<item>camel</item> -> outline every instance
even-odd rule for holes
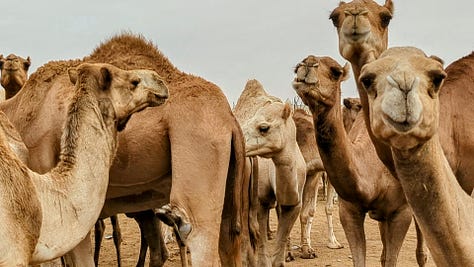
[[[181,72],[149,41],[142,37],[127,32],[112,37],[98,46],[91,55],[79,60],[51,61],[32,74],[20,92],[14,97],[0,104],[0,110],[4,111],[21,136],[30,153],[29,162],[30,168],[39,172],[46,172],[54,166],[58,159],[61,127],[65,119],[64,109],[71,97],[71,90],[67,76],[67,68],[76,66],[84,62],[94,62],[109,63],[123,69],[150,69],[156,71],[165,81],[170,91],[170,99],[165,105],[148,109],[133,116],[124,130],[118,134],[119,144],[111,169],[106,201],[99,217],[105,218],[118,213],[137,212],[161,207],[171,203],[171,213],[176,211],[177,217],[182,222],[189,221],[182,234],[191,253],[192,266],[238,265],[247,256],[240,253],[240,247],[250,245],[248,218],[248,179],[242,175],[245,162],[245,150],[242,132],[222,91],[215,85],[199,77]],[[94,266],[90,240],[84,239],[75,250],[68,254],[67,260],[79,266]]]
[[[341,94],[340,83],[348,78],[349,67],[347,63],[343,68],[333,58],[309,55],[297,65],[295,72],[296,76],[293,82],[293,88],[310,110],[314,120],[316,139],[320,154],[322,160],[329,179],[339,196],[339,207],[340,219],[352,253],[354,266],[365,266],[366,248],[365,244],[364,223],[366,212],[373,219],[378,220],[383,246],[383,251],[381,257],[382,266],[395,266],[402,243],[412,219],[412,213],[403,194],[400,184],[390,173],[378,158],[364,125],[362,111],[358,114],[348,135],[344,128],[340,100]],[[417,251],[418,265],[423,266],[426,261],[426,256]]]
[[[0,130],[1,171],[2,197],[2,221],[5,226],[0,233],[3,239],[0,260],[1,266],[26,266],[30,263],[36,264],[57,258],[78,244],[88,233],[100,214],[107,190],[108,174],[117,146],[117,130],[123,129],[132,113],[140,111],[149,106],[161,105],[168,96],[168,90],[155,72],[146,70],[128,71],[122,70],[109,64],[85,64],[69,70],[71,82],[75,84],[74,94],[67,112],[67,116],[61,141],[60,161],[50,172],[41,175],[28,169],[8,147],[4,130]]]
[[[448,74],[443,70],[443,63],[438,57],[427,57],[422,50],[412,47],[395,47],[387,50],[376,60],[363,66],[359,80],[367,92],[370,111],[370,126],[376,138],[390,146],[397,174],[408,201],[422,230],[435,263],[439,266],[474,266],[474,246],[471,242],[474,238],[474,227],[472,223],[474,208],[474,202],[459,184],[443,150],[440,138],[440,93],[444,89],[443,83]]]
[[[24,84],[28,78],[28,70],[31,64],[30,56],[25,59],[14,54],[10,54],[5,58],[0,54],[0,65],[1,75],[0,84],[4,87],[5,91],[5,99],[8,99],[14,96],[21,88]]]
[[[378,156],[394,176],[397,176],[390,147],[373,136],[369,120],[370,115],[367,94],[359,80],[361,68],[366,64],[376,59],[381,53],[387,49],[388,37],[388,26],[393,15],[393,4],[391,0],[386,0],[384,5],[380,6],[371,0],[356,0],[349,3],[342,2],[330,15],[339,37],[339,52],[347,60],[351,62],[352,67],[357,84],[358,92],[363,108],[366,127],[373,142]],[[468,101],[474,92],[474,84],[472,80],[472,73],[474,73],[474,53],[471,54],[453,63],[445,69],[448,76],[444,84],[445,89],[439,94],[440,102],[440,124],[439,135],[443,149],[459,183],[469,195],[473,191],[474,187],[474,140],[472,133],[474,126],[471,119],[474,115],[474,111]],[[465,88],[462,90],[455,90],[458,88]]]
[[[306,177],[306,165],[302,154],[296,141],[296,126],[291,116],[293,112],[290,105],[284,103],[279,99],[268,94],[257,80],[249,80],[239,98],[234,110],[235,115],[241,126],[244,133],[246,156],[251,157],[258,156],[258,177],[258,221],[260,232],[260,239],[258,245],[258,266],[284,266],[286,260],[290,260],[291,256],[286,257],[285,250],[290,253],[287,247],[289,235],[301,209],[302,192]],[[276,246],[271,260],[267,256],[267,226],[269,209],[274,206],[276,200],[279,215],[276,242]]]

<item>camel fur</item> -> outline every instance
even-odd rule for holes
[[[26,266],[30,263],[39,263],[57,258],[67,252],[84,239],[97,219],[104,203],[108,180],[108,172],[115,154],[117,129],[123,128],[130,115],[147,107],[162,104],[169,94],[166,86],[148,87],[141,79],[156,79],[157,75],[150,71],[125,71],[107,64],[84,64],[75,69],[70,70],[71,81],[76,84],[72,101],[67,111],[67,117],[61,141],[60,161],[50,172],[41,175],[28,169],[6,145],[4,131],[0,131],[2,161],[1,165],[2,196],[6,198],[1,204],[4,227],[0,233],[3,246],[0,260],[1,266]]]
[[[439,134],[440,114],[440,93],[447,75],[439,58],[426,56],[422,50],[412,47],[395,47],[387,50],[376,60],[364,66],[359,79],[367,92],[370,110],[370,126],[376,138],[390,146],[397,174],[408,201],[413,210],[434,260],[438,266],[474,266],[474,246],[472,242],[474,235],[474,229],[471,218],[474,211],[474,202],[469,194],[465,192],[456,179],[442,148]]]
[[[365,266],[366,248],[365,244],[364,223],[366,214],[379,222],[380,230],[383,246],[381,261],[383,266],[395,266],[398,254],[412,218],[412,213],[404,197],[401,187],[398,182],[378,159],[364,125],[362,113],[357,116],[348,135],[345,130],[340,106],[341,82],[347,79],[349,68],[347,64],[343,67],[329,57],[318,57],[310,55],[297,65],[293,87],[297,93],[308,107],[313,115],[317,143],[322,160],[329,179],[339,196],[339,209],[340,217],[353,257],[354,266]]]

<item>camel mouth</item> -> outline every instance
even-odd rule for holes
[[[156,107],[164,104],[168,98],[168,96],[157,96],[151,101],[150,102],[148,106],[151,107]]]
[[[353,30],[347,33],[344,33],[344,35],[347,39],[352,41],[353,42],[361,42],[366,40],[370,33],[370,30],[362,32],[358,32],[357,30]]]
[[[11,68],[12,67],[4,67],[4,71],[12,72],[19,71],[19,68],[15,67]]]
[[[397,132],[402,133],[406,133],[413,129],[417,124],[418,123],[411,123],[406,120],[399,122],[394,120],[387,115],[385,115],[382,117],[385,124],[390,126]]]

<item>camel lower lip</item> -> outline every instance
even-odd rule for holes
[[[406,132],[410,131],[414,126],[414,124],[410,124],[409,122],[405,121],[400,123],[395,121],[389,117],[387,116],[383,116],[383,118],[387,124],[391,125],[396,131],[405,133]]]

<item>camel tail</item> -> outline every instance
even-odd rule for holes
[[[236,120],[235,126],[232,132],[231,148],[231,152],[226,184],[224,205],[222,214],[222,218],[219,247],[220,247],[220,255],[223,266],[239,266],[248,261],[248,243],[250,240],[252,248],[254,247],[253,234],[250,233],[249,203],[251,186],[250,176],[245,175],[245,155],[243,135],[241,130]]]

